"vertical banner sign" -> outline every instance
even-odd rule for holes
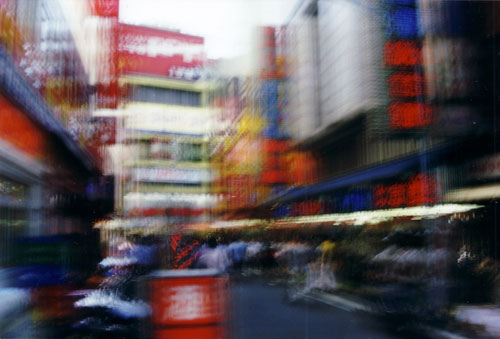
[[[97,91],[97,106],[100,108],[117,108],[119,99],[118,76],[119,69],[118,64],[118,36],[119,32],[118,27],[119,5],[119,0],[93,0],[91,8],[94,15],[100,17],[99,32],[99,46],[98,59],[99,65]]]
[[[386,0],[384,9],[387,40],[384,46],[383,67],[390,69],[391,73],[387,78],[390,103],[388,107],[389,123],[389,128],[395,130],[407,130],[428,127],[432,122],[432,109],[425,101],[425,79],[422,67],[422,43],[419,37],[418,11],[415,0]]]
[[[260,30],[260,37],[261,41],[260,48],[261,52],[260,69],[260,79],[275,79],[277,74],[276,57],[276,50],[275,31],[275,27],[262,27]]]

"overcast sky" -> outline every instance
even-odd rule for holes
[[[120,0],[120,21],[133,24],[151,26],[179,30],[184,33],[196,35],[205,37],[206,52],[209,58],[231,57],[240,55],[248,52],[252,27],[259,25],[280,25],[284,24],[299,0]]]

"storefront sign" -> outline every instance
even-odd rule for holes
[[[195,183],[208,182],[211,178],[210,171],[205,169],[192,169],[170,168],[143,168],[140,167],[132,169],[132,177],[134,181],[153,182],[161,182],[184,183]]]
[[[385,19],[386,34],[388,38],[384,46],[383,67],[390,68],[393,72],[387,79],[389,96],[393,101],[388,105],[389,129],[406,130],[426,127],[433,123],[432,108],[422,100],[426,93],[426,80],[423,74],[416,67],[422,65],[422,49],[421,42],[417,40],[419,31],[419,24],[417,18],[417,9],[414,1],[399,1],[387,2],[384,15]]]
[[[205,58],[204,47],[204,38],[175,32],[146,27],[124,24],[120,24],[119,50],[121,69],[122,73],[133,73],[172,77],[178,77],[190,80],[196,80],[199,75],[198,69],[204,65]]]
[[[372,208],[371,201],[371,192],[364,189],[358,189],[347,193],[335,195],[321,196],[316,199],[311,199],[304,201],[278,206],[273,212],[273,217],[288,217],[305,216],[335,213],[342,213],[368,210]]]
[[[373,191],[373,206],[376,208],[395,208],[409,206],[415,206],[433,204],[439,201],[438,196],[437,183],[434,175],[429,175],[420,174],[413,176],[409,181],[388,185],[377,185]]]
[[[434,204],[440,201],[438,186],[435,175],[418,174],[413,176],[409,180],[390,184],[380,184],[370,189],[361,188],[335,195],[329,195],[321,196],[317,198],[278,206],[273,211],[273,217],[290,217],[316,215],[335,213],[343,213],[381,209],[396,208]]]
[[[153,313],[152,320],[155,325],[174,325],[178,326],[187,325],[197,325],[212,324],[221,322],[225,319],[226,293],[225,286],[227,282],[226,277],[208,276],[195,276],[175,277],[170,278],[156,279],[151,282],[151,296]]]
[[[0,120],[0,136],[2,140],[6,141],[29,156],[40,159],[46,158],[49,150],[48,135],[36,125],[22,112],[10,103],[7,99],[0,95],[0,106],[2,109],[2,117]]]
[[[199,136],[207,135],[213,127],[212,120],[212,116],[207,108],[153,104],[135,103],[129,103],[123,111],[127,116],[125,123],[126,130],[138,130],[148,132],[158,132]]]

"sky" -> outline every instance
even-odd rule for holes
[[[207,56],[212,59],[223,58],[229,58],[245,54],[249,51],[252,32],[252,27],[260,25],[268,25],[277,26],[285,23],[299,0],[120,0],[120,21],[132,24],[150,26],[178,30],[183,33],[204,36]]]

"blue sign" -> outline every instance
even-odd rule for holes
[[[384,17],[386,29],[386,33],[388,37],[392,37],[406,39],[412,39],[416,38],[419,34],[419,20],[418,13],[417,9],[410,7],[400,6],[386,12]]]

